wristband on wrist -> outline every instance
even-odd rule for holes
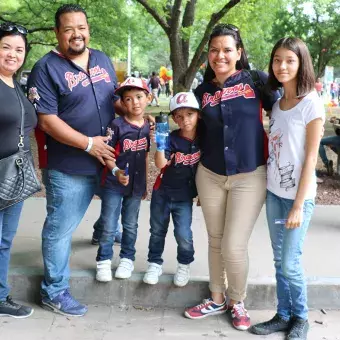
[[[155,149],[159,152],[165,152],[165,149],[161,148],[157,148]]]
[[[88,137],[88,145],[86,149],[85,150],[86,152],[90,152],[91,149],[93,145],[93,139],[92,137]]]
[[[116,176],[116,172],[119,170],[120,170],[117,166],[113,168],[111,172],[112,172],[113,176]]]

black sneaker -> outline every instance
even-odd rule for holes
[[[91,242],[92,245],[97,245],[95,246],[99,245],[99,240],[94,237],[92,237]]]
[[[290,322],[283,319],[277,314],[270,320],[262,323],[260,323],[252,326],[249,331],[254,334],[261,335],[267,335],[276,332],[283,331],[287,331],[289,328]]]
[[[296,317],[292,319],[291,323],[291,327],[287,337],[287,340],[306,340],[309,327],[309,325],[308,320],[301,319]]]
[[[333,165],[333,160],[329,160],[327,166],[327,172],[329,176],[333,176],[334,172]]]
[[[6,301],[0,301],[0,316],[8,316],[20,319],[21,318],[26,318],[32,315],[34,311],[34,309],[30,307],[22,305],[16,303],[12,300],[11,296],[7,296]]]

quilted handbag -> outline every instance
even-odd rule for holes
[[[25,113],[23,104],[18,91],[18,85],[15,83],[15,87],[21,108],[21,121],[18,150],[15,154],[0,160],[0,210],[4,209],[26,199],[35,193],[41,190],[41,186],[36,174],[31,153],[29,150],[24,150],[24,121]]]

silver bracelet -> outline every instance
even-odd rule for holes
[[[88,145],[86,149],[85,150],[86,152],[90,152],[91,149],[93,145],[93,139],[92,137],[88,137]]]
[[[117,166],[113,168],[111,172],[112,172],[113,176],[116,176],[116,172],[119,170],[120,170]]]

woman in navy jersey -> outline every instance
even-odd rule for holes
[[[217,25],[210,36],[208,47],[208,64],[203,83],[194,91],[202,104],[202,116],[205,126],[205,130],[202,140],[202,155],[196,177],[197,188],[207,228],[209,244],[210,297],[197,306],[186,309],[185,316],[194,319],[199,319],[211,315],[221,314],[230,309],[233,324],[236,329],[245,330],[250,327],[250,318],[243,304],[246,294],[248,270],[248,242],[257,218],[264,203],[266,192],[266,152],[267,139],[262,120],[262,108],[269,112],[277,98],[277,93],[265,94],[257,84],[267,82],[267,76],[264,72],[256,71],[251,72],[239,30],[235,25]]]

